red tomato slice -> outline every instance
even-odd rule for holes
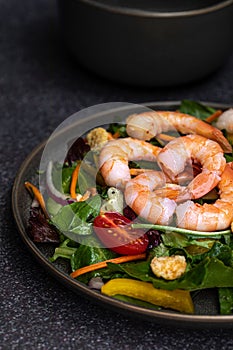
[[[94,230],[96,234],[102,243],[108,248],[117,253],[121,255],[131,255],[140,254],[146,251],[149,243],[149,239],[143,230],[135,229],[131,228],[131,221],[119,213],[115,212],[109,212],[98,216],[94,220]]]

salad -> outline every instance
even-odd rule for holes
[[[219,315],[233,314],[233,238],[232,234],[233,208],[233,171],[231,165],[233,158],[231,145],[233,139],[231,127],[232,110],[220,111],[193,101],[183,100],[177,112],[177,119],[181,114],[195,118],[187,121],[186,128],[175,125],[179,135],[165,126],[154,136],[151,127],[146,128],[146,134],[151,133],[147,139],[141,136],[141,115],[136,128],[130,117],[125,124],[112,124],[90,130],[87,135],[80,137],[70,146],[63,163],[51,162],[41,175],[47,190],[43,193],[33,184],[26,181],[25,186],[33,197],[28,225],[28,233],[32,240],[38,244],[47,243],[54,247],[54,252],[50,259],[51,263],[61,258],[69,262],[71,277],[106,295],[140,306],[157,309],[170,309],[182,313],[195,314],[194,299],[200,290],[213,289],[217,292]],[[187,145],[189,158],[184,160],[184,167],[181,171],[174,159],[181,154],[176,152],[179,139]],[[132,148],[137,154],[132,155]]]

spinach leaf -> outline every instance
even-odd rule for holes
[[[139,280],[147,282],[151,282],[153,279],[153,274],[150,267],[150,263],[148,260],[146,261],[120,264],[108,263],[108,267],[114,272],[119,272],[126,274],[128,278],[135,278]]]
[[[218,287],[233,287],[233,268],[227,266],[221,261],[215,258],[207,257],[194,267],[190,269],[182,276],[178,279],[172,281],[168,281],[161,278],[158,278],[151,273],[149,261],[143,262],[120,265],[109,263],[108,262],[108,266],[115,272],[119,271],[126,274],[131,278],[135,278],[144,281],[148,282],[152,282],[155,288],[160,288],[169,290],[178,289],[183,289],[192,291],[202,289]]]
[[[225,315],[232,314],[233,312],[233,288],[219,288],[218,290],[219,300],[220,310],[220,314]]]
[[[129,168],[144,169],[160,170],[159,165],[158,167],[157,163],[149,161],[140,160],[138,161],[129,161]]]
[[[74,166],[68,167],[67,166],[63,167],[60,163],[55,163],[53,166],[52,173],[52,177],[53,183],[56,189],[61,192],[64,193],[69,193],[71,179],[72,173],[76,166],[76,164],[72,165]]]
[[[214,242],[213,240],[201,240],[203,241],[197,240],[195,239],[190,236],[174,232],[168,232],[170,233],[162,234],[161,237],[163,242],[167,247],[180,248],[187,247],[191,245],[194,245],[210,249],[210,244]]]
[[[58,212],[62,207],[62,205],[53,200],[51,197],[49,197],[46,203],[46,207],[49,214],[52,216],[56,215]]]
[[[52,176],[53,182],[54,185],[57,190],[63,193],[68,193],[70,192],[70,188],[72,176],[72,174],[78,163],[76,162],[71,164],[73,165],[72,166],[68,166],[66,165],[62,166],[61,164],[54,164],[52,172]],[[83,192],[89,188],[93,186],[95,186],[96,178],[96,172],[95,172],[93,167],[86,164],[86,163],[82,162],[82,164],[80,168],[78,180],[76,187],[76,192],[80,194],[80,186]]]
[[[191,246],[186,248],[189,253],[189,259],[191,256],[192,264],[193,265],[199,263],[199,262],[207,257],[217,258],[217,259],[222,261],[226,266],[230,266],[233,267],[232,258],[232,251],[230,247],[229,246],[218,241],[216,241],[212,243],[212,245],[211,249],[204,249],[198,246]],[[210,243],[211,245],[211,241],[209,241]]]
[[[76,165],[71,166],[73,167],[63,167],[62,170],[62,188],[65,194],[70,192],[70,186],[71,182],[72,174],[76,166]]]
[[[80,245],[77,249],[74,256],[72,263],[72,270],[76,270],[76,269],[103,261],[113,258],[117,256],[117,254],[106,248],[101,248],[100,243],[96,240],[94,236],[90,237],[89,236],[89,240],[84,240],[85,244]]]
[[[154,257],[168,256],[170,255],[169,252],[169,248],[167,247],[161,242],[158,246],[154,247],[150,252],[150,260]]]
[[[96,173],[93,174],[93,170],[91,173],[90,168],[92,171],[94,167],[88,166],[83,162],[82,162],[79,173],[76,188],[76,193],[78,193],[85,192],[88,188],[93,187],[94,187],[96,183],[96,178],[95,180]],[[64,167],[62,170],[62,188],[65,194],[70,192],[70,188],[72,176],[72,174],[77,164],[76,162],[72,167]],[[87,171],[84,170],[86,169]]]
[[[58,212],[52,219],[53,224],[65,235],[71,239],[75,241],[75,234],[82,235],[88,235],[92,233],[92,224],[93,218],[99,214],[101,205],[101,198],[97,195],[86,201],[80,202],[75,202],[69,205],[62,207]]]
[[[118,255],[106,248],[102,248],[99,243],[94,236],[89,236],[82,242],[85,244],[80,245],[75,252],[71,259],[71,263],[72,271],[74,271],[79,268],[93,264],[110,259],[117,257]],[[82,282],[87,284],[92,277],[101,277],[107,279],[111,278],[115,273],[111,271],[107,268],[102,269],[87,273],[78,277],[78,280]]]
[[[185,113],[190,115],[195,116],[199,119],[204,120],[209,116],[217,111],[216,110],[216,109],[206,106],[198,102],[189,100],[183,100],[180,105],[179,110],[180,112]]]
[[[225,152],[224,156],[227,162],[232,162],[233,160],[233,155],[229,154],[226,154]]]
[[[232,249],[227,245],[217,241],[213,246],[211,250],[207,253],[204,255],[211,257],[216,257],[223,262],[226,266],[230,266],[233,267],[232,254]]]
[[[126,131],[126,126],[125,124],[113,123],[111,124],[110,124],[107,131],[108,131],[113,134],[118,133],[119,133],[120,137],[123,137],[124,138],[128,136],[128,135]]]

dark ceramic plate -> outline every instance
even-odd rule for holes
[[[31,199],[24,186],[24,181],[32,181],[35,185],[38,180],[37,172],[40,162],[41,157],[45,144],[45,142],[34,149],[29,155],[23,163],[17,175],[13,186],[12,197],[12,205],[14,217],[20,234],[26,245],[38,261],[57,279],[75,292],[79,293],[95,302],[100,303],[107,307],[109,307],[114,311],[121,312],[134,317],[144,318],[149,321],[154,321],[162,324],[196,328],[203,327],[233,327],[233,315],[222,316],[218,314],[218,307],[216,293],[212,290],[201,291],[195,296],[194,301],[196,311],[196,315],[187,315],[168,310],[159,311],[136,306],[130,304],[101,294],[97,291],[89,289],[87,286],[73,279],[69,275],[69,267],[62,261],[51,263],[48,258],[53,254],[53,247],[48,244],[36,244],[31,241],[27,234],[27,224]],[[150,108],[161,109],[175,109],[179,106],[179,102],[160,102],[147,104]],[[232,106],[210,103],[204,103],[218,109],[224,109]],[[79,120],[80,127],[85,124],[86,120]]]

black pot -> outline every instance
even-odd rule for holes
[[[165,86],[176,85],[197,80],[213,72],[224,63],[232,51],[233,27],[233,0],[222,1],[206,0],[198,1],[174,0],[167,4],[168,1],[144,0],[130,0],[124,1],[118,0],[58,0],[61,27],[66,43],[81,64],[93,71],[103,76],[119,82],[136,85],[147,86]]]

